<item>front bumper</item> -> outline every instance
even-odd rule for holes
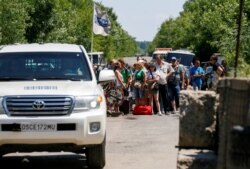
[[[70,144],[78,146],[83,146],[99,144],[103,142],[105,136],[106,126],[106,110],[99,109],[97,110],[93,110],[86,112],[77,113],[73,113],[67,116],[62,116],[40,117],[10,117],[6,115],[0,115],[0,146],[12,144],[30,144],[34,145],[49,144]],[[21,124],[57,124],[57,131],[25,131],[18,130],[18,126]],[[94,123],[95,124],[100,124],[100,128],[96,131],[91,131],[90,125]]]

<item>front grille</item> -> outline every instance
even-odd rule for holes
[[[73,98],[69,96],[35,96],[37,97],[31,96],[10,96],[12,97],[7,97],[4,99],[5,107],[7,114],[11,116],[46,116],[63,115],[67,115],[71,113],[73,105]]]

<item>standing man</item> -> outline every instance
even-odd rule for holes
[[[181,78],[180,86],[181,90],[182,90],[186,89],[189,84],[189,79],[188,75],[189,77],[187,69],[182,63],[181,65],[181,59],[178,59],[177,57],[177,62],[176,62],[178,67],[181,67],[182,70],[184,75],[183,79]]]
[[[184,89],[184,75],[183,67],[179,65],[177,60],[176,57],[173,57],[171,58],[172,66],[175,72],[169,77],[168,82],[168,86],[170,98],[171,105],[173,110],[173,113],[175,113],[177,112],[177,108],[179,108],[179,100],[180,90],[183,89]],[[183,83],[181,83],[182,81]]]
[[[167,112],[170,108],[171,105],[169,103],[168,92],[167,79],[174,73],[174,69],[172,67],[169,63],[163,61],[164,58],[160,55],[156,55],[155,59],[156,61],[156,69],[157,73],[159,76],[159,82],[158,80],[159,86],[159,96],[161,112],[163,113],[167,113]]]
[[[222,76],[223,72],[223,69],[221,65],[217,62],[218,60],[218,56],[215,54],[213,54],[210,58],[210,64],[213,68],[212,84],[212,89],[215,90],[216,90],[217,86],[221,76]]]
[[[204,71],[202,67],[200,67],[200,60],[196,59],[195,62],[194,66],[195,64],[195,66],[190,69],[190,75],[192,79],[192,85],[194,90],[201,90],[202,84],[203,83]]]

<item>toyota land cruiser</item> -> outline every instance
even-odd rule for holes
[[[106,103],[103,90],[101,86],[97,81],[87,54],[83,46],[68,44],[25,44],[1,46],[0,49],[0,155],[3,156],[4,154],[18,151],[25,152],[44,150],[49,151],[60,151],[85,152],[88,166],[94,168],[103,168],[105,164],[106,108]],[[103,70],[99,76],[99,82],[114,80],[113,72],[109,70]]]

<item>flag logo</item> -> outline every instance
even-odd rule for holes
[[[111,24],[107,14],[106,13],[106,12],[101,10],[100,7],[95,4],[94,5],[94,11],[93,28],[93,32],[98,35],[101,35],[106,36],[110,34]]]
[[[103,27],[108,27],[109,25],[109,21],[106,19],[102,19],[104,18],[97,17],[98,24],[102,26]]]

